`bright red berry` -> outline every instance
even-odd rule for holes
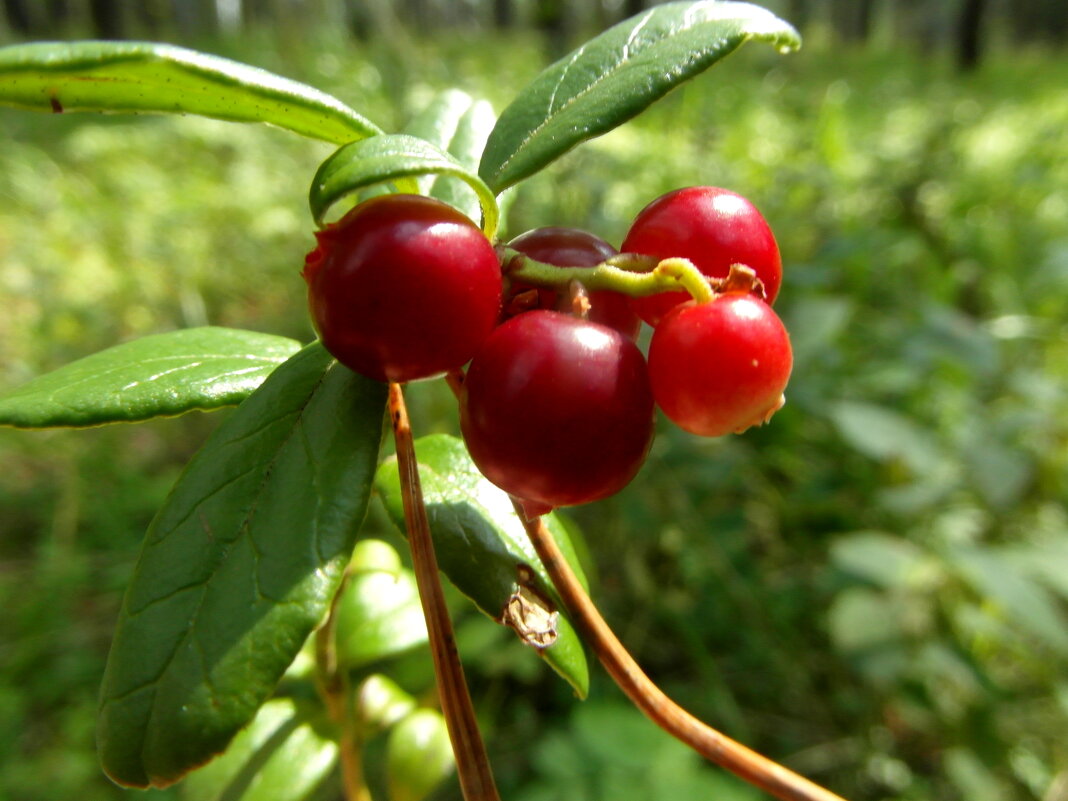
[[[783,405],[783,395],[792,367],[792,353],[786,329],[770,306],[755,296],[744,293],[726,293],[706,303],[688,302],[672,309],[655,329],[649,348],[649,373],[656,402],[670,419],[689,432],[706,436],[718,436],[761,424]]]
[[[459,211],[439,200],[417,195],[381,195],[358,205],[340,220],[317,233],[318,246],[306,258],[303,274],[308,284],[309,306],[313,323],[327,350],[348,368],[375,380],[404,382],[433,376],[464,365],[495,327],[500,313],[501,273],[494,248],[478,227]]]
[[[507,246],[537,261],[563,267],[593,267],[619,253],[611,244],[591,233],[578,229],[563,227],[544,227],[529,231],[513,239]],[[627,298],[620,293],[602,290],[589,292],[589,320],[616,329],[632,340],[636,338],[641,322],[631,309]],[[504,314],[507,318],[534,308],[563,310],[558,292],[551,288],[538,288],[515,281],[504,299]]]
[[[772,303],[780,290],[782,267],[778,247],[768,223],[751,202],[733,192],[715,187],[698,186],[676,190],[657,198],[637,215],[622,245],[622,252],[643,254],[661,259],[679,257],[691,260],[701,272],[711,278],[726,278],[731,263],[741,263],[751,268],[762,283],[768,304]],[[685,292],[670,292],[631,300],[632,307],[643,320],[655,326],[673,306],[690,299]]]
[[[610,496],[625,486],[639,470],[652,440],[654,409],[645,360],[635,344],[614,329],[555,311],[536,310],[518,315],[501,325],[480,348],[468,369],[461,402],[461,430],[474,462],[488,479],[507,492],[542,509],[586,503]]]

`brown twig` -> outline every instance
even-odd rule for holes
[[[660,727],[711,761],[732,772],[751,784],[784,801],[845,801],[841,797],[727,737],[699,720],[671,700],[648,677],[610,629],[568,565],[542,518],[528,519],[517,504],[516,509],[538,554],[578,628],[615,682],[641,711]]]
[[[316,666],[319,692],[331,718],[339,728],[338,756],[341,767],[343,789],[345,801],[372,801],[364,780],[360,754],[360,737],[349,701],[350,697],[348,675],[338,664],[335,639],[338,601],[349,580],[350,573],[346,572],[334,596],[325,623],[316,631],[315,640]]]
[[[437,564],[422,494],[410,425],[401,387],[395,383],[389,383],[389,412],[395,438],[405,519],[419,594],[427,626],[438,691],[456,761],[461,788],[466,801],[500,801],[463,673],[439,577]]]

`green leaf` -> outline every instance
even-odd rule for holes
[[[191,461],[150,527],[126,595],[104,676],[98,722],[98,748],[105,771],[119,784],[166,786],[224,749],[235,733],[252,719],[327,609],[349,559],[358,527],[364,515],[381,437],[386,385],[361,378],[332,360],[317,342],[292,357],[231,415]]]
[[[354,570],[338,601],[336,613],[336,641],[339,663],[349,668],[354,668],[403,652],[427,642],[428,637],[414,574],[409,570],[399,567],[387,571],[378,567]]]
[[[460,179],[474,190],[481,205],[484,231],[491,240],[498,226],[499,212],[494,195],[476,174],[462,165],[456,158],[429,142],[409,135],[397,134],[378,136],[343,146],[320,165],[311,185],[309,201],[313,217],[321,225],[329,208],[342,197],[357,190],[390,181],[400,192],[419,193],[419,186],[416,177],[432,174],[447,175]]]
[[[908,417],[888,408],[866,403],[845,401],[832,404],[829,408],[829,415],[847,443],[864,455],[880,461],[900,460],[915,472],[922,475],[934,472],[945,460],[937,445],[935,436]]]
[[[234,329],[203,327],[149,336],[108,349],[66,365],[0,397],[0,424],[24,428],[71,426],[83,427],[177,415],[194,410],[204,411],[238,404],[253,392],[269,374],[301,347],[297,341],[282,337]]]
[[[923,581],[929,581],[937,572],[933,559],[915,545],[901,537],[874,531],[863,531],[836,538],[831,547],[831,558],[833,563],[842,570],[888,589],[904,587]]]
[[[453,89],[439,94],[407,128],[406,133],[426,140],[449,153],[471,172],[477,171],[479,160],[496,119],[492,107],[487,101],[475,99],[461,91]],[[439,199],[456,207],[473,219],[478,219],[480,212],[480,203],[477,193],[465,183],[449,175],[428,175],[418,179],[419,192]]]
[[[418,439],[415,444],[423,492],[439,566],[453,584],[491,618],[499,621],[511,596],[518,589],[517,566],[526,565],[533,569],[537,590],[560,610],[564,609],[507,496],[479,473],[461,440],[448,435],[432,435]],[[582,644],[565,614],[561,610],[557,625],[558,637],[552,645],[537,652],[571,685],[579,696],[584,698],[588,689],[588,669]],[[381,464],[374,483],[392,520],[403,532],[404,520],[398,470],[395,458]],[[547,515],[547,522],[566,559],[584,584],[585,580],[566,530],[556,515]]]
[[[377,127],[337,99],[318,90],[249,65],[171,45],[142,42],[33,43],[0,48],[0,104],[42,111],[144,112],[194,114],[229,121],[269,123],[309,137],[341,144],[381,133]]]
[[[1027,576],[1022,574],[1010,554],[1003,554],[996,550],[973,546],[955,546],[947,550],[948,559],[983,597],[984,603],[996,607],[1014,627],[1026,631],[1035,637],[1044,645],[1061,657],[1068,655],[1068,623],[1050,592]]]
[[[750,39],[769,42],[784,52],[800,46],[800,36],[790,25],[760,7],[745,3],[708,0],[701,2],[677,2],[658,5],[644,13],[617,24],[543,71],[501,114],[487,144],[478,173],[497,194],[541,169],[576,145],[607,132],[629,120],[678,85],[705,70]]]
[[[320,710],[290,698],[280,698],[269,701],[260,708],[252,723],[235,737],[225,754],[188,776],[182,785],[182,798],[186,801],[301,801],[313,797],[337,762],[338,747]]]
[[[430,709],[418,709],[394,727],[389,736],[387,758],[387,777],[391,801],[422,801],[445,778],[453,772],[455,761],[445,721],[440,712]]]

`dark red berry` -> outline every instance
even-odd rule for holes
[[[644,459],[653,436],[653,402],[644,358],[634,343],[612,328],[555,311],[537,310],[518,315],[500,326],[480,348],[468,369],[461,402],[461,430],[475,464],[490,481],[516,497],[545,509],[591,502],[616,493],[635,476]]]
[[[379,196],[358,205],[337,222],[317,233],[318,247],[307,256],[303,273],[308,285],[310,314],[324,346],[337,360],[358,373],[377,380],[404,382],[433,376],[464,365],[495,327],[500,313],[501,275],[495,250],[477,226],[459,211],[440,201],[424,196],[396,194]]]
[[[653,201],[637,215],[621,248],[622,252],[643,254],[661,259],[679,257],[691,260],[702,273],[712,278],[726,278],[731,263],[741,263],[751,268],[762,283],[768,304],[772,303],[779,292],[782,270],[779,250],[769,225],[752,203],[734,192],[714,187],[696,186],[670,192]],[[685,292],[670,292],[631,300],[632,307],[643,320],[654,326],[674,306],[690,299]]]
[[[649,373],[656,402],[670,419],[687,431],[704,436],[718,436],[761,424],[782,406],[785,388],[792,368],[792,353],[787,332],[777,315],[766,303],[750,294],[729,292],[706,303],[688,302],[672,309],[655,329],[649,348]]]
[[[563,227],[544,227],[529,231],[513,239],[507,246],[537,261],[563,267],[593,267],[619,253],[609,243],[593,234],[579,229]],[[631,309],[627,298],[619,293],[601,290],[589,293],[589,320],[614,328],[632,340],[636,338],[641,322]],[[513,282],[504,300],[504,316],[507,318],[534,308],[565,311],[566,297],[552,288],[537,288],[521,282]]]

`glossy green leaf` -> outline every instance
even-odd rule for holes
[[[453,584],[491,618],[499,621],[507,603],[518,587],[517,566],[526,565],[533,569],[538,590],[562,611],[563,607],[506,494],[480,475],[461,440],[448,435],[432,435],[418,439],[415,444],[422,486],[439,566]],[[537,652],[584,698],[588,689],[588,669],[582,644],[566,615],[560,610],[555,644]],[[381,464],[375,483],[392,520],[403,532],[404,522],[398,471],[395,458]],[[555,515],[549,514],[546,521],[565,556],[582,581],[586,582],[566,529]]]
[[[98,724],[98,748],[105,771],[119,784],[166,786],[224,749],[236,732],[250,721],[327,610],[351,554],[356,531],[364,515],[381,437],[386,385],[366,380],[335,363],[317,342],[292,357],[228,418],[189,464],[147,532],[139,561],[127,590],[104,676]]]
[[[353,569],[338,602],[336,613],[336,644],[339,663],[346,667],[355,668],[397,654],[426,643],[428,637],[414,574],[409,570],[399,567],[386,570],[375,567],[361,569],[357,566]]]
[[[388,738],[387,765],[387,779],[391,801],[421,801],[454,770],[455,762],[444,717],[434,709],[419,709],[409,715],[393,728]]]
[[[142,42],[108,42],[88,41],[67,43],[33,43],[0,48],[0,104],[36,110],[59,112],[75,111],[194,114],[229,121],[269,123],[309,137],[341,144],[381,133],[377,127],[337,99],[318,90],[249,65],[171,45]]]
[[[250,725],[239,733],[222,756],[189,775],[182,785],[182,798],[186,801],[304,801],[314,796],[337,762],[338,747],[321,709],[289,698],[277,698],[269,701],[261,707]]]
[[[300,343],[287,338],[247,331],[214,327],[202,327],[149,336],[96,353],[44,375],[0,397],[0,424],[28,428],[67,426],[83,427],[177,415],[194,410],[204,411],[238,404],[254,391],[270,373],[300,348]]]
[[[321,225],[329,208],[342,197],[357,190],[388,182],[393,184],[399,192],[419,193],[417,177],[428,175],[447,175],[461,180],[474,190],[481,205],[484,232],[491,238],[495,235],[499,217],[495,196],[477,175],[444,150],[420,138],[402,134],[378,136],[343,146],[322,163],[313,179],[309,195],[312,216]]]
[[[675,87],[705,70],[749,40],[767,41],[783,52],[800,46],[800,38],[795,29],[763,8],[746,3],[708,0],[701,2],[674,2],[657,5],[642,14],[617,24],[544,70],[500,115],[482,157],[479,173],[496,193],[540,170],[578,144],[605,133],[632,118]]]
[[[452,89],[439,94],[407,128],[406,133],[426,140],[449,153],[471,172],[477,171],[480,158],[496,119],[492,107],[487,101],[475,99],[460,90]],[[481,208],[477,193],[464,182],[448,175],[428,175],[418,179],[419,192],[435,197],[456,207],[473,219],[479,218]]]

